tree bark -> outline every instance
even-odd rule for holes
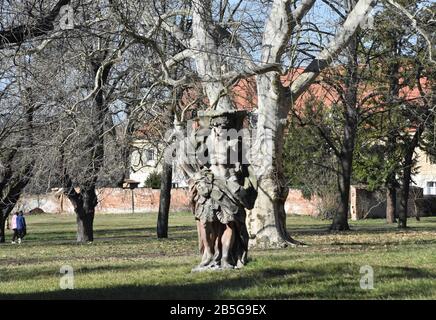
[[[398,228],[403,229],[407,228],[408,205],[409,197],[410,184],[411,180],[411,175],[413,164],[413,158],[415,150],[419,143],[423,130],[423,124],[421,124],[416,130],[406,150],[404,158],[404,163],[401,194],[400,207],[398,219]]]
[[[339,163],[341,167],[338,184],[340,195],[340,201],[339,208],[333,219],[330,230],[335,231],[345,231],[350,229],[348,223],[350,189],[353,165],[353,156],[354,152],[359,120],[358,90],[360,79],[358,56],[358,50],[359,42],[358,35],[355,33],[350,39],[346,51],[347,65],[346,63],[347,74],[339,81],[344,81],[344,94],[343,109],[344,123],[342,147],[339,156]],[[346,0],[347,10],[349,14],[356,5],[357,0]]]
[[[249,246],[265,248],[283,247],[290,244],[300,244],[291,238],[286,229],[286,214],[284,206],[288,193],[288,189],[283,173],[283,138],[287,115],[291,102],[286,90],[280,83],[280,75],[276,72],[271,72],[267,74],[257,76],[258,100],[258,118],[255,144],[253,148],[256,152],[254,160],[254,165],[258,178],[258,195],[254,207],[248,214],[247,226],[250,239]]]
[[[195,58],[197,73],[203,82],[202,86],[209,101],[210,108],[221,111],[226,110],[234,110],[235,107],[230,97],[226,94],[226,89],[221,78],[221,68],[222,62],[220,56],[216,54],[218,48],[215,40],[212,35],[210,28],[212,24],[212,0],[193,0],[193,9],[192,24],[193,36],[191,40],[191,45],[196,51]]]
[[[336,231],[345,231],[350,229],[348,223],[349,203],[350,189],[351,183],[352,161],[352,155],[349,154],[344,157],[345,158],[340,160],[342,171],[338,178],[338,182],[340,197],[340,201],[338,210],[334,216],[332,223],[329,230]]]
[[[95,208],[97,204],[97,197],[94,186],[89,187],[85,189],[81,189],[79,192],[75,191],[72,185],[70,178],[66,174],[66,181],[67,187],[64,192],[72,203],[74,210],[76,214],[77,230],[77,242],[80,243],[92,242],[94,239],[93,228],[93,224],[95,213]]]
[[[168,226],[170,203],[171,199],[172,179],[172,163],[167,163],[167,161],[164,161],[161,177],[161,183],[159,208],[157,224],[157,238],[168,238]]]
[[[286,228],[286,214],[284,206],[288,193],[288,189],[283,173],[283,140],[284,132],[287,122],[287,116],[292,104],[290,90],[282,86],[279,72],[272,71],[256,76],[258,103],[258,118],[255,144],[253,148],[256,152],[253,163],[258,179],[258,195],[253,209],[248,213],[247,226],[250,239],[249,244],[252,247],[272,248],[286,246],[290,244],[299,244],[299,242],[292,239]],[[263,46],[261,60],[265,63],[279,63],[285,48],[290,38],[291,32],[304,15],[313,5],[314,1],[304,1],[303,6],[296,10],[297,15],[292,15],[290,1],[274,1],[272,7],[270,15],[267,20],[263,37]]]
[[[395,170],[391,170],[393,171],[388,175],[387,179],[386,188],[386,222],[389,224],[395,223],[398,215],[397,208],[397,189],[399,186],[397,181],[396,176]],[[388,146],[394,147],[394,140],[390,137],[388,140]]]
[[[89,213],[91,212],[86,213],[85,210],[82,215],[77,214],[76,218],[77,226],[77,242],[80,243],[88,243],[93,242],[94,238],[93,233],[93,229],[94,213]]]
[[[341,169],[338,179],[338,185],[340,196],[340,201],[338,210],[333,219],[330,230],[335,231],[344,231],[350,229],[348,223],[350,189],[351,183],[353,160],[353,156],[355,145],[355,141],[357,133],[357,112],[356,108],[357,98],[357,79],[352,79],[350,81],[351,87],[348,87],[347,98],[345,109],[345,121],[343,142],[343,146],[339,156],[339,161]],[[355,78],[355,73],[350,77]]]
[[[386,197],[387,201],[386,208],[386,223],[391,224],[396,222],[397,211],[397,207],[396,203],[397,199],[397,191],[395,187],[388,187],[386,191]]]
[[[408,205],[409,191],[410,185],[409,187],[410,179],[410,173],[404,173],[403,176],[403,184],[401,192],[401,195],[400,206],[398,224],[398,228],[403,229],[407,228],[407,223]],[[409,171],[406,168],[405,171]]]
[[[278,186],[275,179],[268,178],[264,178],[258,181],[258,196],[254,208],[249,212],[247,222],[247,227],[249,235],[249,246],[261,248],[276,248],[285,247],[290,244],[294,245],[300,243],[291,238],[286,229],[286,214],[284,206],[288,192],[288,188],[284,186]]]
[[[94,240],[93,229],[93,225],[95,213],[95,208],[97,204],[97,197],[95,191],[95,187],[92,187],[87,190],[84,190],[80,192],[82,200],[81,205],[83,206],[76,211],[77,219],[76,218],[78,228],[77,231],[77,242],[91,242]]]
[[[168,156],[165,149],[163,160],[160,191],[159,208],[157,223],[157,238],[168,238],[168,225],[170,205],[171,200],[172,180],[172,175],[173,167],[172,158]],[[174,105],[167,105],[165,112],[166,112],[164,121],[167,129],[173,128],[174,118]],[[175,95],[177,100],[182,98],[180,89]],[[164,141],[170,146],[172,141]]]
[[[397,189],[399,186],[396,176],[396,173],[398,169],[397,165],[391,168],[386,180],[386,200],[387,198],[386,207],[386,223],[390,224],[395,223],[398,215],[397,208]],[[387,142],[387,154],[389,155],[394,154],[395,149],[398,148],[396,139],[395,135],[391,132],[389,132]],[[398,92],[396,88],[396,82],[392,80],[391,91],[392,93]],[[392,110],[388,110],[388,119],[391,119],[392,115]]]
[[[386,183],[386,197],[387,201],[386,206],[386,222],[389,224],[395,223],[398,214],[397,209],[397,187],[399,187],[396,177],[397,166],[395,166],[388,175]],[[400,63],[395,59],[393,63],[390,63],[388,70],[389,82],[389,93],[391,98],[398,97],[400,88],[399,81],[399,75]],[[387,154],[393,154],[397,147],[396,135],[394,131],[388,130],[387,147]],[[391,52],[397,59],[399,51],[398,47],[400,39],[392,37],[389,44]],[[388,109],[388,117],[389,125],[392,126],[394,112],[390,109]]]

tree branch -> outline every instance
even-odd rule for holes
[[[409,19],[412,23],[412,27],[424,38],[427,43],[428,47],[429,57],[430,62],[435,63],[436,63],[436,62],[433,58],[432,50],[433,46],[431,39],[430,41],[430,36],[428,35],[426,31],[419,27],[417,19],[415,19],[413,15],[408,12],[406,8],[405,8],[400,4],[393,0],[384,0],[388,3],[397,9]]]
[[[70,3],[70,0],[59,0],[57,3],[47,16],[39,20],[36,24],[32,26],[24,25],[17,26],[12,28],[8,30],[4,30],[0,31],[0,48],[4,47],[11,44],[22,44],[25,40],[46,34],[54,29],[53,23],[58,15],[62,7]]]
[[[348,43],[361,23],[362,23],[374,6],[376,2],[375,0],[359,0],[358,2],[348,16],[342,27],[338,32],[336,36],[324,50],[306,67],[304,71],[292,84],[290,89],[291,91],[292,99],[295,101],[308,87],[316,78],[322,70],[326,68],[331,62]]]

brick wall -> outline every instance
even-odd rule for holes
[[[41,208],[44,212],[55,213],[74,213],[72,205],[62,192],[58,191],[48,193],[44,195],[31,195],[27,194],[22,196],[15,209],[29,211],[36,208]],[[119,188],[103,188],[97,190],[98,200],[99,202],[96,209],[96,213],[132,213],[132,190]],[[138,188],[133,190],[135,212],[157,212],[159,207],[159,200],[160,190],[155,190],[147,188]],[[290,214],[311,215],[316,215],[316,199],[307,200],[302,196],[301,191],[290,189],[288,197],[285,206],[286,212]],[[173,189],[171,195],[171,211],[190,211],[188,193],[186,189]]]
[[[98,203],[96,209],[96,213],[132,213],[132,193],[134,198],[134,204],[135,212],[157,212],[159,207],[159,200],[160,190],[155,190],[147,188],[138,188],[133,190],[118,188],[104,188],[97,189]],[[26,194],[21,197],[15,209],[29,211],[36,208],[41,208],[44,212],[55,213],[75,213],[71,203],[63,193],[59,192],[51,192],[44,195],[32,195]],[[188,198],[187,190],[183,189],[173,189],[171,195],[171,211],[183,211],[190,210]]]
[[[159,206],[160,190],[145,188],[138,188],[133,190],[129,190],[117,188],[106,188],[98,190],[98,195],[99,203],[96,209],[100,213],[132,213],[132,196],[133,196],[135,212],[154,212],[158,211]],[[187,190],[183,189],[174,189],[171,193],[171,211],[184,211],[189,210],[189,204]]]
[[[317,206],[319,199],[315,197],[313,197],[309,200],[303,197],[302,192],[296,189],[290,189],[287,199],[285,203],[285,211],[289,214],[307,215],[314,216],[318,214]]]
[[[386,218],[386,193],[378,191],[369,191],[363,186],[351,186],[350,193],[350,212],[352,220],[358,220],[368,218]],[[408,217],[423,216],[432,216],[436,211],[436,197],[424,197],[422,188],[411,186],[408,203]],[[401,197],[400,191],[398,189],[397,196],[397,210],[399,210]]]

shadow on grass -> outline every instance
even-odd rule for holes
[[[436,232],[436,227],[422,226],[413,226],[406,229],[399,229],[394,225],[377,225],[376,227],[372,226],[358,225],[352,225],[351,223],[349,231],[343,231],[339,232],[335,231],[329,231],[329,225],[308,225],[297,227],[288,226],[288,231],[293,235],[318,236],[330,234],[340,234],[338,235],[347,234],[380,234],[395,233],[420,232],[424,231],[429,232]]]
[[[353,235],[366,234],[370,235],[375,234],[402,233],[412,232],[416,231],[421,232],[423,231],[436,232],[436,227],[426,226],[425,222],[422,226],[415,226],[411,227],[406,230],[398,230],[395,225],[385,225],[381,224],[376,226],[356,225],[351,224],[351,231],[337,233],[328,231],[329,223],[325,224],[306,224],[302,226],[297,226],[289,225],[288,229],[291,235],[300,236],[321,236],[331,234],[349,234]],[[156,227],[131,228],[127,227],[119,227],[115,228],[105,225],[100,227],[96,226],[94,233],[96,242],[101,241],[108,241],[120,239],[145,239],[155,238]],[[70,244],[75,242],[76,235],[75,231],[53,231],[32,233],[32,228],[29,228],[29,234],[26,240],[30,243],[37,243],[39,240],[41,243]],[[195,225],[189,226],[185,225],[169,226],[169,231],[170,239],[189,239],[197,236]],[[359,245],[364,243],[355,243]]]
[[[417,289],[416,284],[407,287],[389,286],[378,292],[359,289],[359,275],[357,265],[344,264],[320,265],[316,267],[302,269],[296,268],[272,268],[260,270],[231,271],[228,277],[223,278],[222,276],[213,277],[213,273],[206,275],[206,279],[197,279],[196,275],[187,276],[185,282],[181,284],[153,284],[112,286],[101,288],[97,288],[66,290],[58,290],[46,292],[15,294],[0,294],[0,299],[151,299],[179,299],[183,300],[220,299],[229,299],[236,295],[238,298],[259,299],[300,299],[304,298],[319,299],[328,299],[397,298],[413,298],[418,294],[431,296],[432,292],[431,285]],[[390,273],[382,275],[378,281],[387,283],[391,283],[392,279],[401,284],[401,278],[406,276],[408,280],[433,279],[435,274],[421,269],[400,267],[391,269]],[[239,277],[238,272],[244,273]]]
[[[85,266],[76,267],[74,271],[76,275],[86,275],[94,273],[107,272],[139,272],[145,269],[148,270],[167,268],[173,268],[182,267],[183,263],[169,262],[168,261],[162,262],[158,262],[151,260],[147,261],[144,261],[120,265],[107,265]],[[1,271],[0,280],[5,282],[11,279],[20,279],[20,281],[33,280],[39,278],[56,277],[60,277],[59,269],[61,265],[56,268],[52,267],[45,267],[36,271],[33,269],[27,269],[5,268]],[[187,264],[186,267],[190,268]]]
[[[94,238],[95,242],[122,239],[130,239],[134,240],[148,238],[156,238],[156,228],[146,227],[148,228],[135,228],[103,229],[97,228],[94,232]],[[32,233],[32,230],[29,230],[29,234],[26,236],[25,241],[30,244],[33,244],[39,242],[44,245],[50,242],[50,245],[57,244],[63,245],[66,244],[71,244],[75,243],[76,236],[76,232],[72,231],[58,231],[40,232]],[[168,240],[175,239],[189,239],[197,236],[197,232],[194,226],[170,226],[168,231],[169,235]]]
[[[143,233],[137,236],[145,236],[143,235],[156,237],[156,227],[133,228],[125,228],[119,228],[103,229],[97,228],[94,232],[95,236],[102,235],[112,235],[119,236],[120,234],[131,233],[135,232],[138,233]],[[169,226],[169,233],[172,234],[182,232],[191,231],[195,231],[195,226]]]

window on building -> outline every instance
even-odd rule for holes
[[[155,154],[153,149],[148,149],[145,151],[146,159],[147,161],[154,160],[155,158]]]
[[[426,184],[426,188],[424,190],[424,195],[432,195],[432,196],[436,195],[436,181],[427,181]]]
[[[430,188],[436,187],[436,181],[428,181],[427,183],[427,187]]]

